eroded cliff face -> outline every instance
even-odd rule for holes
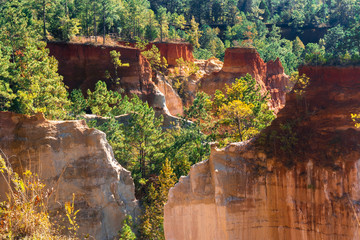
[[[165,98],[166,106],[169,111],[169,113],[175,116],[179,115],[182,116],[183,114],[183,102],[179,95],[178,94],[173,88],[170,81],[167,76],[158,73],[155,80],[155,83],[160,92],[164,94]]]
[[[360,67],[304,67],[299,71],[308,75],[311,79],[309,86],[304,91],[298,87],[288,96],[286,106],[279,112],[278,117],[258,138],[251,141],[231,144],[224,149],[218,149],[214,146],[209,160],[193,166],[188,176],[181,179],[169,193],[169,199],[165,207],[165,219],[164,223],[166,239],[192,239],[196,240],[207,239],[252,239],[256,240],[273,239],[312,240],[321,239],[354,240],[360,238],[358,220],[360,205],[360,129],[355,129],[349,113],[360,112]]]
[[[262,92],[269,92],[271,97],[269,104],[270,108],[277,113],[285,104],[285,97],[287,92],[289,92],[292,86],[289,81],[289,76],[286,75],[279,59],[265,63],[255,49],[251,48],[227,48],[225,54],[224,61],[224,65],[221,71],[215,72],[204,76],[198,83],[199,91],[202,91],[210,95],[213,95],[217,89],[223,90],[226,84],[230,85],[238,78],[245,76],[248,73],[254,77],[261,88]]]
[[[150,100],[154,92],[154,87],[151,80],[152,76],[152,72],[149,62],[141,55],[140,50],[129,47],[111,46],[99,46],[83,44],[69,43],[63,43],[49,42],[47,45],[50,51],[50,55],[55,57],[59,63],[59,74],[64,77],[64,83],[68,86],[70,91],[79,87],[85,94],[88,88],[93,91],[96,83],[100,80],[105,81],[112,90],[119,90],[119,88],[123,88],[127,94],[137,94],[145,100]],[[115,70],[110,53],[113,49],[121,53],[121,57],[122,63],[128,63],[129,67],[119,67],[117,74],[120,80],[118,85],[106,78],[106,70],[115,78]]]
[[[169,66],[173,66],[177,65],[177,64],[176,60],[181,58],[186,61],[192,62],[195,60],[193,56],[193,48],[191,44],[189,43],[154,43],[157,48],[159,49],[161,56],[165,57]]]
[[[178,104],[180,98],[172,88],[173,87],[161,81],[153,81],[152,70],[150,64],[146,58],[142,56],[140,50],[127,46],[100,46],[70,43],[61,43],[49,42],[47,46],[50,51],[50,55],[54,56],[59,62],[59,74],[64,77],[64,83],[69,87],[69,91],[76,89],[81,89],[85,95],[88,89],[94,90],[96,83],[100,80],[105,81],[111,90],[117,91],[124,90],[126,95],[137,94],[143,101],[147,101],[155,110],[161,113],[175,115],[182,114],[182,105]],[[168,58],[170,62],[177,58],[182,57],[190,61],[193,60],[191,49],[187,44],[159,44],[159,48],[162,54]],[[115,78],[115,69],[110,54],[113,49],[121,53],[121,58],[122,63],[128,63],[130,66],[118,67],[117,75],[120,79],[118,85],[106,77],[106,70]]]
[[[84,121],[48,121],[44,119],[43,115],[29,116],[0,111],[0,149],[6,154],[14,169],[20,173],[28,169],[37,174],[50,190],[53,186],[55,191],[48,202],[52,214],[64,212],[64,202],[72,202],[72,194],[75,193],[75,209],[79,211],[76,220],[80,227],[78,231],[79,237],[83,234],[88,234],[96,239],[113,239],[121,228],[125,215],[137,216],[139,212],[138,204],[134,194],[134,183],[131,177],[131,173],[119,165],[115,159],[111,148],[107,141],[104,133],[95,129],[89,129]],[[7,188],[2,177],[0,177],[0,201],[5,200]]]
[[[158,49],[159,49],[161,57],[164,57],[167,61],[167,62],[170,67],[174,67],[177,63],[176,60],[182,58],[183,60],[192,62],[195,60],[193,56],[193,48],[191,44],[189,43],[169,43],[171,42],[163,43],[158,42],[156,43],[150,43],[146,46],[146,50],[147,50],[151,49],[154,44]],[[119,41],[118,43],[123,46],[129,46],[134,47],[137,45],[134,43],[123,41]]]

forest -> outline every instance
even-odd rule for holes
[[[119,230],[119,239],[164,239],[163,218],[163,209],[169,189],[182,177],[188,174],[192,165],[207,159],[210,153],[210,142],[217,142],[221,147],[232,142],[246,141],[256,136],[276,118],[267,105],[268,96],[261,93],[254,78],[250,75],[246,75],[224,89],[218,89],[213,97],[200,91],[190,106],[185,107],[180,127],[166,130],[162,128],[163,117],[156,117],[155,110],[135,95],[129,96],[108,89],[104,79],[100,79],[93,91],[89,90],[85,93],[77,89],[69,93],[58,72],[58,61],[50,56],[45,44],[49,41],[60,42],[74,42],[98,45],[109,45],[118,40],[134,43],[140,48],[150,42],[188,42],[193,45],[195,59],[207,59],[215,57],[223,61],[226,48],[237,47],[255,48],[264,61],[280,59],[286,74],[291,75],[294,82],[302,78],[296,74],[299,65],[357,65],[360,60],[360,0],[354,0],[186,0],[0,0],[0,110],[31,115],[42,111],[47,119],[58,120],[84,119],[84,114],[94,114],[107,118],[107,121],[88,121],[88,125],[105,132],[116,158],[122,166],[131,171],[135,184],[135,195],[141,203],[142,212],[140,218],[133,222],[129,218]],[[326,29],[326,34],[314,42],[303,43],[300,37],[288,39],[282,37],[282,27],[288,27],[301,35],[305,28]],[[157,48],[142,51],[149,60],[154,71],[167,75],[166,64],[161,58]],[[24,230],[11,224],[0,229],[1,238],[15,239],[27,235],[36,239],[45,239]],[[3,203],[0,207],[0,224],[7,225],[6,219],[17,216],[8,213],[13,210]],[[115,51],[111,53],[115,67],[120,67],[127,63],[121,62],[119,53]],[[116,117],[125,114],[130,116],[127,123],[120,123]],[[109,74],[109,78],[115,83],[121,79]],[[190,72],[197,69],[189,63],[182,63],[187,65]],[[48,229],[49,225],[40,221],[38,225]],[[179,96],[182,85],[178,82]],[[1,162],[2,170],[6,164]]]

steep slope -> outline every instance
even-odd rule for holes
[[[151,49],[154,44],[157,48],[158,48],[161,55],[161,57],[163,57],[167,60],[167,64],[171,67],[175,66],[177,64],[176,60],[182,58],[183,60],[192,62],[194,61],[193,52],[193,48],[191,44],[189,43],[174,43],[168,42],[164,43],[156,42],[154,43],[150,43],[146,46],[146,50],[147,50]],[[134,43],[123,41],[119,41],[118,43],[122,46],[129,46],[134,47],[137,45]]]
[[[88,234],[96,239],[113,239],[121,228],[125,215],[137,216],[139,212],[138,204],[134,194],[134,183],[131,177],[131,173],[119,165],[115,159],[111,148],[107,141],[104,133],[97,130],[88,128],[84,121],[48,121],[44,119],[43,115],[29,116],[0,111],[0,149],[5,153],[15,170],[20,173],[28,169],[37,174],[49,189],[54,188],[54,193],[49,201],[51,213],[58,215],[56,212],[64,213],[64,202],[72,202],[72,194],[75,193],[75,209],[79,211],[76,220],[80,227],[78,231],[80,236]],[[0,201],[5,200],[7,190],[4,179],[0,176]]]
[[[181,103],[181,99],[174,91],[170,85],[162,84],[158,81],[159,85],[153,82],[152,70],[150,64],[146,58],[142,56],[139,49],[125,46],[100,46],[70,43],[61,43],[49,42],[47,45],[50,51],[50,55],[54,56],[59,62],[59,74],[64,77],[64,83],[69,87],[69,91],[76,89],[81,89],[85,95],[87,89],[94,90],[96,83],[100,80],[105,81],[111,90],[118,91],[124,90],[126,95],[137,94],[142,100],[147,102],[158,111],[166,115],[172,114],[173,115],[182,114],[182,105],[175,104],[171,104],[174,100]],[[117,84],[106,78],[106,70],[115,78],[115,69],[110,54],[113,49],[121,53],[121,57],[122,63],[129,63],[128,67],[118,67],[117,75],[120,79],[119,83]],[[187,45],[177,47],[172,45],[167,47],[163,44],[161,50],[171,59],[185,54],[190,59],[192,59],[192,53],[188,51]],[[164,116],[168,119],[172,116]],[[170,55],[173,54],[177,53],[180,55]]]
[[[141,55],[139,50],[130,47],[104,46],[100,46],[71,43],[63,43],[49,42],[47,45],[50,51],[50,55],[54,56],[59,62],[59,74],[64,77],[64,83],[68,86],[70,90],[80,88],[85,94],[87,89],[94,89],[96,83],[100,80],[106,81],[112,90],[118,90],[122,87],[128,95],[134,93],[140,96],[145,100],[151,100],[155,91],[151,80],[152,76],[151,69],[149,62]],[[115,69],[110,54],[113,49],[121,53],[121,57],[122,63],[128,63],[129,67],[120,67],[117,73],[121,83],[116,84],[107,79],[105,72],[108,71],[115,77]]]
[[[193,52],[193,48],[191,44],[189,43],[154,43],[157,48],[159,49],[161,56],[165,57],[169,66],[173,66],[177,65],[177,64],[176,60],[180,58],[184,59],[183,60],[192,62],[194,61]]]
[[[279,112],[278,117],[258,138],[248,142],[234,143],[223,149],[218,149],[214,146],[209,160],[198,164],[192,167],[189,176],[181,178],[178,184],[170,190],[169,199],[165,207],[165,235],[168,240],[179,239],[183,240],[190,239],[198,240],[207,239],[244,239],[261,240],[265,239],[320,240],[335,239],[339,240],[360,239],[358,218],[360,205],[360,129],[355,129],[349,113],[360,112],[360,67],[304,67],[299,71],[308,75],[311,79],[309,86],[305,89],[296,88],[287,98],[286,106]]]

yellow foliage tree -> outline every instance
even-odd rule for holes
[[[253,104],[247,104],[239,100],[234,100],[236,101],[233,101],[228,104],[224,104],[220,109],[220,117],[222,121],[226,121],[231,126],[235,126],[236,128],[236,132],[235,137],[241,140],[242,142],[244,139],[243,135],[246,135],[246,132],[250,130],[249,125],[251,121],[254,117],[252,109],[253,108]]]

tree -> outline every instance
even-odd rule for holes
[[[85,111],[88,106],[87,100],[84,97],[80,89],[75,89],[71,92],[70,97],[71,104],[70,108],[70,112],[74,117],[85,114]]]
[[[149,43],[146,41],[142,41],[139,39],[137,39],[136,48],[137,48],[141,50],[141,54],[148,60],[151,66],[152,70],[161,72],[167,69],[168,63],[167,65],[167,60],[164,58],[166,57],[162,57],[159,50],[156,46],[155,44],[152,44],[150,49],[148,49]]]
[[[132,219],[130,215],[128,215],[123,222],[123,226],[120,232],[120,236],[119,240],[135,240],[136,238],[136,236],[132,230],[133,223]]]
[[[171,187],[173,187],[176,182],[175,174],[174,174],[169,161],[166,159],[156,183],[150,184],[146,200],[144,202],[144,213],[141,217],[142,222],[140,227],[140,231],[142,235],[143,239],[165,239],[164,236],[163,222],[164,220],[164,206],[167,201],[168,197],[168,193]],[[157,185],[155,189],[155,184]]]
[[[164,134],[161,128],[162,121],[163,121],[162,117],[158,118],[155,117],[155,113],[153,108],[149,107],[147,103],[143,103],[138,97],[134,96],[131,101],[133,105],[130,114],[130,118],[127,126],[124,131],[126,140],[127,140],[131,147],[131,156],[136,162],[134,167],[133,176],[136,182],[144,182],[148,177],[152,168],[151,164],[157,156],[157,148],[159,148],[163,142],[163,138]]]
[[[220,110],[220,118],[222,119],[222,123],[225,123],[227,121],[230,126],[236,126],[236,134],[231,134],[234,135],[235,139],[240,139],[241,142],[247,138],[245,137],[252,134],[247,133],[252,130],[254,130],[250,128],[251,121],[252,121],[254,117],[253,112],[252,110],[253,106],[252,104],[247,104],[239,100],[234,100],[220,107],[219,112]]]
[[[159,23],[160,31],[160,42],[163,42],[163,39],[167,37],[168,35],[168,27],[169,29],[168,22],[168,16],[166,8],[162,7],[160,7],[157,11],[157,18]]]
[[[130,66],[129,63],[122,63],[121,58],[120,60],[121,54],[122,53],[115,51],[117,50],[111,50],[110,53],[111,58],[114,69],[113,75],[108,71],[105,72],[106,78],[111,80],[111,82],[119,85],[121,89],[123,87],[121,81],[121,80],[118,75],[118,69],[121,67],[128,67]]]
[[[269,19],[271,15],[271,14],[268,7],[266,2],[264,1],[266,0],[261,0],[259,7],[259,9],[262,9],[263,11],[264,12],[262,16],[264,21],[267,22]]]
[[[223,128],[219,137],[224,138],[230,137],[230,139],[244,141],[256,135],[264,128],[269,125],[274,118],[273,112],[269,110],[267,103],[267,95],[262,95],[260,89],[255,80],[248,73],[246,76],[236,80],[231,86],[226,85],[225,93],[218,90],[214,96],[213,107],[220,119],[220,124]]]
[[[5,2],[0,10],[0,40],[2,44],[0,44],[2,74],[5,78],[0,79],[1,92],[0,99],[6,103],[6,106],[2,106],[2,109],[27,114],[33,114],[37,112],[43,112],[47,118],[61,118],[65,117],[69,102],[67,98],[68,94],[62,81],[62,77],[57,72],[57,62],[54,57],[49,57],[45,42],[38,41],[37,37],[39,37],[29,16],[24,13],[24,9],[22,3],[16,0],[10,0]]]
[[[341,53],[341,49],[339,49],[339,45],[343,42],[345,37],[345,33],[343,27],[339,25],[336,26],[336,27],[329,29],[328,33],[324,36],[325,46],[326,50],[337,55],[340,53]]]
[[[88,100],[87,98],[88,105],[92,113],[101,116],[116,116],[122,114],[126,111],[127,105],[122,102],[122,98],[120,94],[107,89],[106,83],[102,81],[98,81],[93,92],[89,88],[87,92],[88,96]]]
[[[190,31],[188,33],[188,40],[195,48],[199,48],[200,47],[199,40],[200,36],[201,38],[202,33],[199,29],[199,24],[196,22],[194,17],[193,16],[190,23],[191,25]]]

